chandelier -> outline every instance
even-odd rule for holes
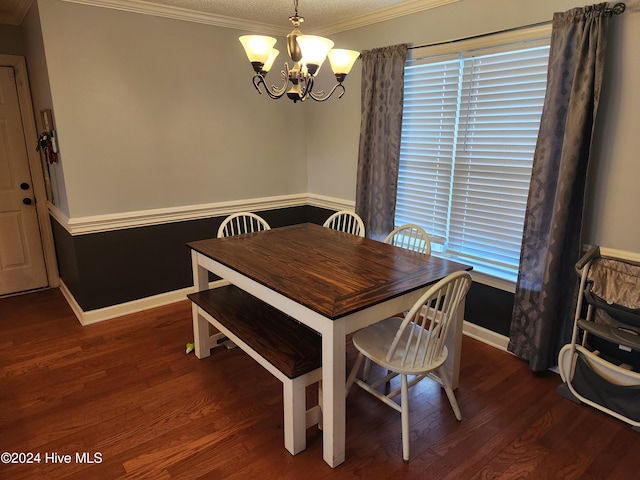
[[[298,0],[294,0],[295,13],[289,19],[293,25],[293,31],[287,35],[287,45],[289,56],[293,62],[292,68],[286,61],[281,72],[282,85],[278,87],[273,84],[269,89],[265,82],[265,78],[279,53],[274,47],[276,39],[271,37],[255,35],[246,35],[239,38],[254,69],[253,84],[257,91],[262,94],[261,85],[270,98],[275,99],[281,98],[285,93],[293,102],[304,101],[309,98],[319,102],[327,100],[338,90],[338,99],[343,96],[345,89],[342,84],[360,54],[356,50],[332,49],[334,42],[322,37],[302,34],[299,27],[305,19],[298,15]],[[328,93],[323,90],[314,91],[314,81],[327,55],[337,82]]]

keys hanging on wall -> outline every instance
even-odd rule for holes
[[[40,134],[36,148],[36,151],[42,151],[45,156],[47,164],[51,165],[58,162],[58,151],[53,131],[45,131]]]

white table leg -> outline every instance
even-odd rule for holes
[[[323,434],[323,459],[333,468],[344,462],[345,458],[346,412],[345,384],[346,380],[346,343],[345,326],[343,321],[337,320],[332,322],[332,329],[322,333],[322,382]]]
[[[193,331],[194,333],[195,353],[197,358],[201,359],[210,356],[210,336],[209,323],[203,316],[198,313],[198,308],[195,303],[192,306]],[[208,289],[209,285],[208,278],[209,272],[198,263],[199,254],[192,250],[192,268],[195,291],[203,291]]]

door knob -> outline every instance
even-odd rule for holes
[[[21,182],[20,188],[23,190],[28,190],[30,186],[28,183],[24,182],[22,184]]]
[[[27,205],[31,205],[32,203],[32,199],[30,198],[24,198],[23,201],[24,204]]]

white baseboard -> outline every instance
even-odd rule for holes
[[[463,334],[475,339],[481,342],[507,352],[507,347],[509,342],[509,338],[505,336],[492,331],[485,328],[466,321],[464,321],[463,328]]]
[[[62,281],[59,288],[81,324],[85,326],[153,308],[158,307],[185,300],[187,295],[196,291],[194,286],[137,300],[90,311],[83,311],[64,283]],[[506,352],[509,338],[469,322],[465,321],[463,325],[463,334]],[[210,289],[226,283],[223,279],[210,283]]]
[[[188,294],[195,292],[195,287],[190,287],[140,299],[95,310],[84,311],[77,302],[64,283],[61,282],[60,288],[63,295],[69,304],[80,323],[84,326],[112,319],[126,315],[186,300]],[[227,283],[219,279],[219,281],[211,282],[210,288]]]

